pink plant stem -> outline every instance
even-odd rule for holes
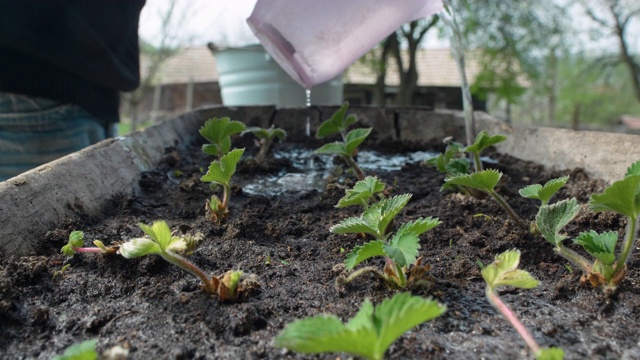
[[[206,276],[202,270],[195,265],[190,262],[186,259],[179,255],[170,251],[166,251],[165,253],[161,255],[163,258],[171,263],[180,267],[190,272],[196,276],[202,281],[206,291],[211,294],[215,295],[217,292],[212,283],[210,279]]]
[[[526,328],[520,321],[510,308],[502,301],[498,295],[487,286],[486,291],[486,297],[495,308],[507,319],[520,335],[531,350],[535,355],[540,351],[540,347],[532,336]]]
[[[231,189],[230,185],[223,185],[223,194],[222,207],[224,211],[226,211],[228,207],[230,196]]]
[[[82,247],[73,247],[73,250],[77,253],[102,253],[103,251],[103,250],[97,247],[88,247],[90,248]]]

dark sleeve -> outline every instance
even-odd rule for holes
[[[72,76],[92,82],[105,88],[123,91],[135,90],[139,83],[138,23],[140,11],[144,4],[145,0],[0,0],[0,65],[3,52],[8,58],[33,57],[34,63],[47,62]],[[0,71],[7,70],[6,65]]]

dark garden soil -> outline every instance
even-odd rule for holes
[[[315,356],[301,355],[273,347],[272,340],[287,322],[302,317],[332,312],[344,320],[354,315],[366,297],[377,303],[395,294],[371,275],[361,277],[345,288],[336,289],[335,282],[347,252],[365,240],[355,235],[333,235],[328,228],[346,217],[358,215],[357,208],[335,209],[335,205],[353,179],[327,180],[324,190],[290,191],[280,196],[268,197],[243,193],[242,186],[261,174],[246,170],[236,175],[230,215],[225,225],[214,225],[205,218],[204,203],[213,191],[199,180],[201,168],[207,168],[210,159],[200,153],[199,144],[194,144],[186,151],[168,151],[163,164],[155,171],[145,174],[140,184],[143,190],[136,196],[114,198],[99,219],[79,215],[47,233],[39,256],[0,258],[0,359],[47,359],[75,342],[97,337],[99,352],[118,346],[129,349],[130,359],[234,359],[337,358],[336,354]],[[485,298],[480,266],[492,262],[496,254],[515,247],[522,252],[521,267],[540,279],[540,286],[531,290],[504,289],[501,294],[541,345],[564,347],[567,359],[640,359],[640,262],[636,252],[629,263],[630,272],[617,293],[606,299],[600,290],[580,285],[580,274],[555,255],[550,244],[513,223],[494,202],[440,191],[444,177],[432,168],[413,162],[399,171],[379,171],[374,173],[389,184],[396,184],[390,194],[413,193],[412,199],[396,221],[400,223],[423,216],[438,217],[443,223],[421,237],[421,253],[435,281],[431,289],[416,291],[417,295],[432,296],[449,307],[445,315],[404,334],[386,353],[389,359],[521,359],[530,356],[524,342]],[[97,238],[108,244],[143,235],[137,223],[149,223],[164,218],[176,232],[204,236],[191,260],[212,275],[219,275],[230,269],[240,269],[258,276],[261,288],[241,303],[222,303],[200,290],[198,279],[155,256],[128,261],[120,256],[87,255],[66,259],[59,251],[72,230],[83,230],[88,244]],[[499,191],[526,220],[534,218],[536,203],[519,197],[516,190],[527,184],[543,182],[566,173],[544,171],[543,166],[493,154],[499,163],[493,166],[506,174]],[[594,214],[585,209],[565,230],[572,237],[586,229],[623,231],[624,219],[608,213]],[[573,170],[568,185],[555,198],[575,197],[585,205],[591,193],[603,191],[604,183],[590,179],[580,170]],[[66,262],[72,265],[60,277],[51,278]],[[275,145],[278,152],[290,145]],[[370,263],[382,267],[381,259]]]

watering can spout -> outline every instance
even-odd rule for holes
[[[252,13],[247,22],[266,50],[291,77],[308,90],[314,85],[327,81],[335,77],[404,23],[434,14],[443,9],[442,0],[322,0],[258,0]]]

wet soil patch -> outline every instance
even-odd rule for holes
[[[0,257],[0,359],[47,359],[72,344],[88,338],[97,338],[100,352],[118,345],[128,349],[131,359],[255,359],[314,358],[335,359],[337,355],[305,356],[272,347],[272,339],[288,322],[301,317],[331,312],[344,319],[352,317],[366,296],[376,303],[394,294],[372,276],[364,276],[338,292],[334,285],[346,253],[365,240],[357,236],[331,235],[328,227],[359,213],[357,208],[337,209],[333,206],[354,181],[350,176],[328,177],[319,190],[292,187],[279,197],[248,194],[242,190],[257,177],[278,172],[281,167],[299,171],[285,160],[262,169],[254,164],[237,172],[228,221],[222,225],[211,224],[205,216],[204,201],[217,191],[198,181],[211,160],[199,151],[200,144],[193,144],[185,150],[168,149],[163,163],[155,170],[144,174],[138,196],[113,198],[98,219],[80,214],[48,232],[37,257]],[[542,282],[535,290],[505,290],[500,293],[542,346],[564,347],[567,359],[640,359],[639,335],[640,301],[640,262],[634,254],[629,264],[630,272],[617,295],[607,300],[599,291],[579,285],[580,274],[558,257],[544,239],[516,226],[495,203],[439,190],[444,178],[432,168],[411,162],[398,171],[372,171],[388,184],[395,184],[390,194],[413,193],[412,199],[396,221],[400,223],[423,216],[438,217],[443,223],[421,237],[421,255],[431,267],[430,275],[437,279],[431,289],[416,294],[434,297],[449,307],[445,315],[404,334],[386,353],[389,359],[520,359],[529,356],[523,340],[484,298],[484,286],[479,266],[490,263],[496,254],[514,247],[522,251],[522,266]],[[149,222],[164,218],[175,231],[204,238],[190,259],[210,275],[220,275],[232,268],[258,275],[262,288],[242,303],[221,303],[200,290],[198,279],[156,257],[126,260],[118,256],[78,256],[67,260],[59,251],[72,230],[83,230],[88,244],[97,238],[108,244],[144,235],[136,224]],[[498,164],[487,164],[505,173],[499,191],[525,220],[534,218],[536,203],[518,196],[517,188],[567,174],[572,178],[555,199],[575,197],[585,205],[590,194],[603,191],[604,183],[588,178],[580,169],[564,173],[544,171],[543,166],[492,153]],[[613,214],[593,214],[585,209],[565,230],[572,237],[587,229],[623,231],[624,220]],[[60,276],[51,276],[66,263],[72,266]],[[277,152],[301,145],[277,144]],[[383,266],[378,259],[370,264]]]

